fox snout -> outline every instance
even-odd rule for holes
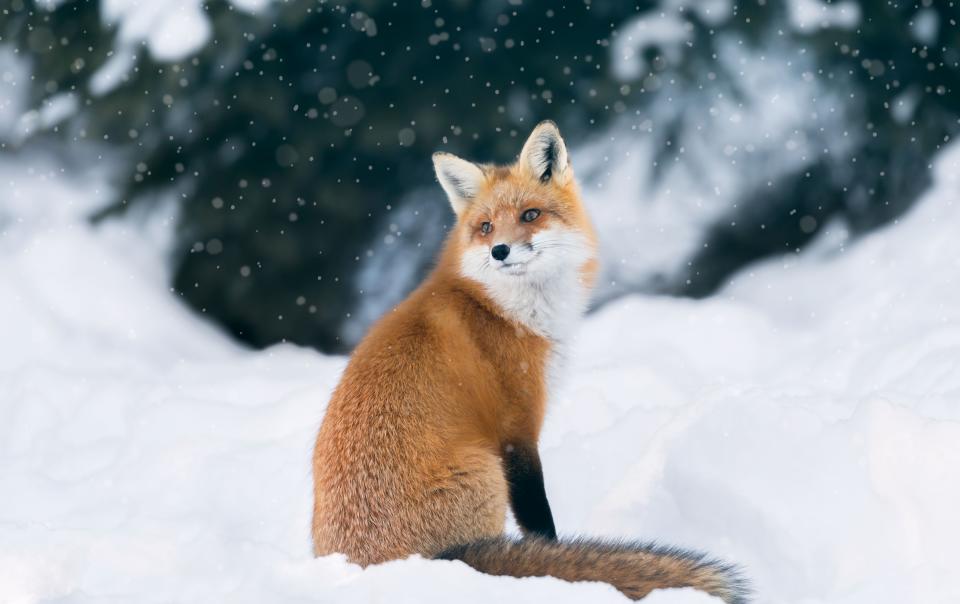
[[[491,251],[491,255],[494,259],[499,261],[503,261],[509,256],[510,252],[510,246],[506,244],[501,243],[496,245],[492,247]]]
[[[532,242],[526,241],[502,241],[496,243],[490,248],[489,253],[492,260],[491,264],[495,267],[502,269],[515,268],[526,265],[531,260],[538,255]]]

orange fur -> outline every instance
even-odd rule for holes
[[[517,543],[500,538],[511,493],[502,457],[535,450],[545,412],[551,356],[568,332],[568,322],[578,317],[596,273],[596,237],[585,212],[557,128],[546,122],[535,129],[516,163],[508,167],[478,166],[443,153],[434,156],[437,173],[459,218],[431,275],[403,302],[381,319],[357,347],[327,408],[314,451],[315,502],[312,529],[315,554],[345,553],[355,564],[368,565],[415,554],[461,560],[483,572],[519,576],[549,575],[569,580],[605,580],[633,599],[659,587],[691,586],[718,595],[731,604],[745,603],[743,583],[733,568],[689,552],[640,544],[543,540],[538,535]],[[498,243],[517,249],[512,265],[491,255]],[[540,210],[534,220],[522,218],[529,209]],[[539,514],[551,514],[544,499]]]
[[[595,238],[572,176],[560,182],[538,183],[521,163],[508,167],[483,167],[487,182],[468,209],[460,216],[432,274],[406,300],[381,319],[357,347],[330,402],[316,442],[313,463],[315,482],[313,533],[315,555],[342,552],[363,566],[416,553],[429,556],[455,544],[501,534],[509,497],[499,454],[507,443],[536,444],[546,409],[546,365],[551,345],[548,340],[504,316],[479,284],[460,275],[457,265],[465,247],[485,242],[477,221],[491,220],[497,233],[508,231],[523,239],[553,223],[561,223],[584,233],[592,244]],[[520,225],[516,214],[532,204],[544,212],[539,221]],[[592,281],[595,262],[583,267],[584,281]]]

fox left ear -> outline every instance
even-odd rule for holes
[[[485,179],[485,174],[479,166],[449,153],[439,152],[433,154],[433,161],[437,178],[447,195],[455,214],[459,217],[473,200],[480,189]]]
[[[548,120],[540,123],[536,126],[524,145],[520,155],[519,161],[530,170],[535,178],[544,183],[553,180],[564,181],[568,174],[568,156],[565,144],[555,123]]]

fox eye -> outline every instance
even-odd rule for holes
[[[527,209],[521,216],[521,220],[528,223],[534,221],[540,216],[541,212],[539,209]]]
[[[491,232],[492,230],[492,226],[491,222],[483,222],[480,227],[480,229],[483,234],[487,234]]]

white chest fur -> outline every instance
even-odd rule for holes
[[[587,300],[586,288],[580,283],[578,271],[568,271],[543,280],[533,280],[520,277],[500,276],[484,284],[487,292],[495,303],[500,307],[507,318],[526,327],[535,333],[557,343],[565,342],[576,327],[586,308]]]
[[[590,293],[582,280],[582,268],[593,256],[593,251],[580,233],[563,229],[548,229],[536,234],[525,247],[510,255],[517,258],[513,267],[507,267],[490,259],[490,251],[484,246],[476,246],[466,251],[461,262],[461,274],[481,284],[494,303],[499,306],[505,317],[558,344],[562,344],[572,333],[586,309]],[[516,267],[516,271],[504,270]]]

